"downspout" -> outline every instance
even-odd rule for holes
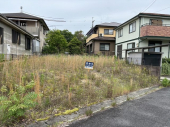
[[[168,47],[168,59],[169,57],[170,49],[170,45]],[[170,44],[170,42],[168,43]]]
[[[141,43],[140,36],[141,28],[140,30],[141,26],[141,17],[139,17],[139,34],[138,43],[138,47],[140,47],[140,41]],[[139,48],[138,51],[139,53]]]

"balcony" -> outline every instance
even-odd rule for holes
[[[142,25],[140,29],[140,37],[150,36],[165,37],[170,37],[170,24],[151,24],[147,23],[149,24]]]
[[[39,36],[39,28],[37,27],[25,26],[21,26],[21,27],[30,33],[35,36]]]
[[[87,43],[92,39],[98,37],[98,34],[93,34],[86,39],[86,43]]]

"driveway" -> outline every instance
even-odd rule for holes
[[[114,108],[101,112],[95,114],[91,117],[85,120],[79,121],[72,124],[68,127],[170,127],[170,88],[164,88],[160,90],[150,94],[140,99],[131,101],[128,101]]]

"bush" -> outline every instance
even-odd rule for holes
[[[167,61],[166,63],[163,63],[162,66],[162,75],[170,75],[170,65]]]
[[[14,91],[11,90],[9,93],[10,94],[0,96],[0,108],[1,116],[0,120],[5,124],[8,125],[13,123],[11,122],[22,120],[25,116],[25,114],[26,110],[32,108],[36,106],[36,104],[35,100],[37,97],[36,93],[34,92],[29,92],[29,89],[32,89],[34,86],[34,82],[31,82],[26,85],[27,86],[15,85]],[[1,87],[1,92],[6,94],[8,91],[5,85]]]
[[[162,85],[162,86],[166,87],[170,86],[170,81],[169,80],[165,78],[166,79],[163,79],[161,83]]]
[[[4,54],[0,54],[0,62],[3,62],[4,60]]]
[[[162,63],[169,63],[170,65],[170,58],[163,58],[162,61]]]

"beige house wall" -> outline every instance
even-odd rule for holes
[[[4,53],[5,54],[7,49],[5,49],[5,45],[8,44],[10,44],[10,54],[26,55],[32,55],[32,41],[31,44],[31,49],[29,50],[25,50],[25,35],[21,33],[20,34],[21,39],[21,43],[20,45],[13,43],[12,42],[12,28],[5,24],[1,22],[0,23],[0,27],[3,28],[3,36],[4,34],[3,44],[0,44],[0,53]]]
[[[94,47],[93,50],[94,48],[94,54],[99,54],[101,52],[106,52],[110,54],[110,55],[114,55],[115,51],[115,42],[107,41],[96,41],[93,43]],[[100,51],[100,43],[109,43],[110,45],[110,50],[108,51]]]
[[[115,37],[116,36],[116,32],[114,31],[113,31],[113,35],[105,35],[104,33],[104,29],[112,29],[112,30],[115,28],[111,27],[99,27],[97,33],[99,34],[103,34],[104,37]]]

